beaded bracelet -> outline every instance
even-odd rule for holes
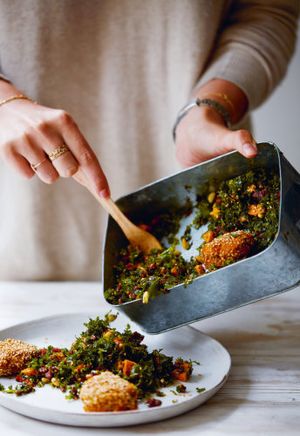
[[[231,109],[234,114],[235,109],[232,101],[227,94],[223,93],[219,93],[217,92],[215,93],[208,93],[207,95],[203,95],[202,99],[203,98],[212,98],[217,97],[217,98],[222,100],[227,103],[228,107],[229,105]]]
[[[184,106],[179,112],[177,117],[172,131],[174,143],[176,140],[176,130],[180,122],[188,113],[192,108],[196,106],[200,107],[203,106],[207,106],[215,109],[218,114],[222,117],[227,127],[231,129],[231,118],[229,112],[222,104],[217,101],[210,98],[203,98],[201,99],[197,98]]]

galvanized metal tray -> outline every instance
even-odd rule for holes
[[[146,332],[154,334],[198,321],[289,290],[300,284],[300,175],[286,159],[274,143],[262,143],[257,146],[259,151],[256,159],[246,159],[237,152],[232,152],[155,182],[119,199],[117,203],[121,209],[135,221],[139,221],[148,214],[153,215],[169,207],[180,207],[185,203],[187,195],[186,185],[191,186],[191,195],[201,193],[201,189],[213,180],[219,182],[242,174],[252,168],[272,168],[279,173],[281,185],[280,210],[277,236],[270,246],[258,254],[197,278],[189,286],[179,285],[172,288],[169,293],[160,296],[145,304],[138,300],[114,306],[117,309],[123,312]],[[105,290],[113,286],[113,266],[116,262],[119,250],[128,244],[120,229],[113,219],[109,218],[105,238],[103,258],[103,286]]]

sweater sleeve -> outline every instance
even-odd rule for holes
[[[232,82],[241,88],[248,97],[249,109],[257,107],[264,101],[285,75],[290,60],[294,51],[295,45],[299,12],[299,0],[241,0],[232,2],[220,32],[213,55],[197,85],[200,86],[212,79],[219,78]]]

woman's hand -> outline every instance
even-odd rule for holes
[[[177,126],[176,133],[176,153],[178,161],[184,166],[190,166],[212,158],[230,151],[235,150],[239,151],[242,155],[248,158],[256,157],[257,151],[256,144],[250,132],[246,130],[239,130],[233,131],[227,128],[223,119],[215,109],[207,106],[195,106],[187,113]],[[242,90],[232,83],[219,79],[214,79],[209,82],[198,91],[195,96],[200,98],[212,98],[223,104],[230,114],[233,123],[237,123],[244,115],[248,106],[248,100]],[[227,99],[222,98],[225,94]]]
[[[28,179],[32,178],[35,174],[45,183],[53,183],[60,177],[72,177],[80,167],[95,192],[104,197],[109,196],[109,189],[107,181],[95,154],[71,116],[63,110],[54,109],[39,105],[27,100],[15,100],[0,106],[0,155],[7,164],[13,168],[22,176]],[[0,100],[20,93],[11,84],[1,81],[0,86]],[[48,157],[56,148],[66,146],[69,150],[52,161]],[[35,170],[31,167],[38,164]]]
[[[193,107],[188,114],[182,119],[177,128],[176,133],[176,155],[178,160],[182,165],[187,167],[204,161],[233,150],[237,150],[244,156],[248,158],[254,157],[257,152],[255,142],[250,132],[245,130],[230,131],[224,124],[222,117],[212,108],[204,107]]]

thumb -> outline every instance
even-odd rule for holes
[[[227,149],[228,146],[228,150],[236,150],[240,153],[247,158],[252,158],[256,156],[257,152],[256,142],[250,132],[246,130],[243,129],[235,131],[231,131],[225,138],[225,143]]]

